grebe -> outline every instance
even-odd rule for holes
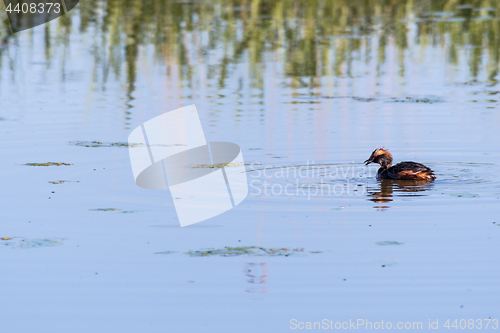
[[[367,165],[371,163],[377,163],[381,166],[377,172],[377,178],[380,179],[413,180],[430,181],[435,180],[436,177],[431,169],[422,164],[410,161],[402,162],[392,166],[393,159],[391,154],[383,147],[382,148],[378,148],[373,151],[369,159],[364,162]]]

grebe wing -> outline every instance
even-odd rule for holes
[[[393,166],[386,171],[395,176],[397,175],[399,179],[417,179],[421,178],[424,179],[431,178],[435,178],[434,174],[432,170],[426,166],[420,163],[409,161],[404,161],[406,162],[401,162]]]

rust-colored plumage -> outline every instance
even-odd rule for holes
[[[419,163],[410,161],[402,162],[392,166],[393,157],[387,150],[383,148],[378,148],[373,151],[369,159],[364,162],[367,165],[371,163],[377,163],[381,166],[377,173],[377,178],[382,179],[411,180],[432,181],[436,178],[432,170],[424,165]]]

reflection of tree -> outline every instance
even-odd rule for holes
[[[379,205],[373,206],[379,210],[385,210],[391,207],[387,204],[393,201],[394,196],[401,197],[409,197],[422,196],[426,194],[419,192],[424,192],[432,188],[433,184],[427,182],[407,180],[391,180],[383,179],[378,181],[378,188],[368,188],[367,192],[368,200],[372,201]]]
[[[168,67],[179,66],[179,79],[191,85],[199,64],[205,63],[210,65],[206,78],[216,80],[219,86],[224,86],[235,65],[245,60],[250,65],[251,83],[254,87],[263,87],[262,66],[271,58],[278,60],[286,76],[290,77],[292,85],[300,86],[304,82],[312,86],[318,84],[318,77],[326,75],[334,76],[353,75],[353,61],[360,57],[368,62],[372,57],[377,59],[379,74],[383,72],[382,67],[386,61],[386,50],[390,42],[397,46],[399,73],[404,74],[405,60],[408,56],[409,34],[410,28],[416,31],[415,42],[424,48],[430,45],[446,48],[448,63],[457,64],[463,54],[467,56],[471,75],[475,78],[485,66],[490,80],[494,80],[497,73],[500,54],[500,25],[495,16],[500,9],[500,2],[496,0],[421,0],[373,0],[302,1],[280,0],[220,0],[184,3],[159,0],[103,0],[99,1],[81,1],[76,10],[49,24],[59,26],[51,30],[57,39],[70,43],[66,36],[71,30],[70,21],[79,15],[80,33],[91,32],[95,35],[94,42],[95,66],[104,66],[105,73],[111,68],[118,77],[124,61],[127,83],[126,90],[130,100],[135,86],[138,53],[141,46],[153,46],[158,60],[164,61]],[[6,15],[4,11],[0,15],[0,39],[3,44],[18,36],[9,35]]]

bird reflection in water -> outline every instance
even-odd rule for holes
[[[367,190],[368,200],[376,203],[375,208],[380,211],[384,211],[391,207],[387,204],[394,200],[394,197],[411,197],[426,196],[425,191],[429,190],[433,187],[433,183],[423,181],[407,180],[401,180],[381,179],[376,181],[378,182],[377,187],[369,188]]]
[[[248,277],[247,282],[251,284],[246,290],[247,292],[254,293],[267,293],[267,288],[263,285],[267,283],[268,269],[268,263],[247,263],[244,269],[244,274]]]

